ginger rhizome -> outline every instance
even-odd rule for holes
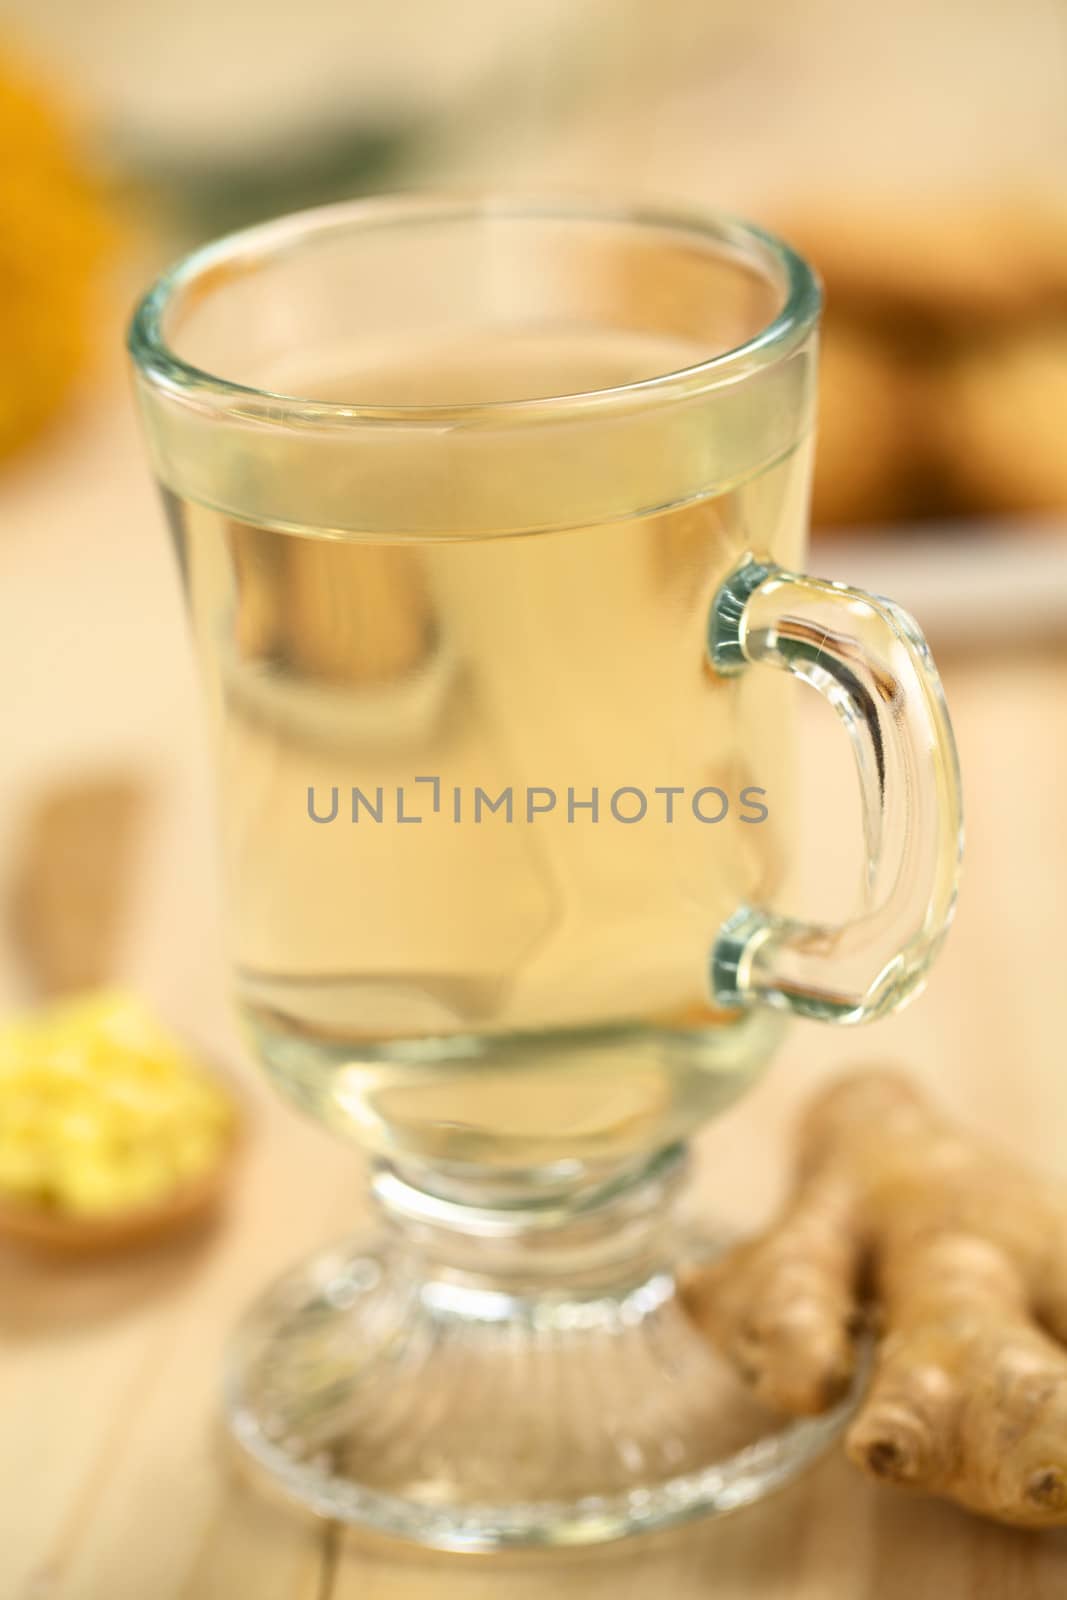
[[[871,1378],[846,1436],[851,1459],[879,1478],[934,1493],[998,1520],[1037,1527],[1067,1522],[1067,1194],[944,1120],[904,1076],[873,1070],[838,1081],[815,1100],[801,1123],[793,1194],[776,1222],[762,1234],[690,1277],[684,1293],[696,1319],[770,1407],[795,1414],[819,1413],[841,1396],[852,1376],[864,1306],[875,1310],[876,1341]]]

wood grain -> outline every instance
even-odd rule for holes
[[[741,1600],[1060,1600],[1067,1591],[1067,1536],[1029,1536],[979,1523],[950,1508],[866,1483],[836,1455],[772,1502],[730,1519],[608,1551],[500,1561],[432,1557],[318,1524],[281,1505],[237,1470],[217,1422],[220,1351],[226,1331],[253,1290],[295,1256],[344,1229],[361,1208],[359,1161],[252,1081],[252,1129],[226,1214],[215,1226],[152,1251],[103,1262],[42,1262],[9,1246],[0,1249],[0,1589],[3,1600],[450,1600],[688,1596]],[[118,397],[59,442],[48,466],[13,475],[0,487],[0,592],[4,593],[0,670],[22,693],[5,714],[5,805],[0,816],[0,876],[10,881],[18,807],[34,785],[66,764],[131,760],[157,775],[161,800],[139,881],[124,974],[221,1059],[240,1056],[226,1017],[202,739],[189,654],[164,538],[124,405]],[[967,790],[969,853],[957,924],[928,991],[908,1012],[868,1032],[845,1034],[798,1024],[772,1071],[742,1104],[700,1138],[699,1203],[751,1226],[780,1190],[789,1121],[816,1081],[850,1061],[903,1058],[962,1113],[1031,1159],[1067,1175],[1067,1076],[1063,1069],[1067,870],[1063,799],[1067,760],[1067,657],[950,661],[945,675],[959,734]],[[854,797],[844,742],[823,708],[804,702],[804,851],[796,904],[830,911],[847,906],[856,865]],[[0,958],[0,1000],[19,997],[19,966],[10,948]]]

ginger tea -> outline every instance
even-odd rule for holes
[[[289,1094],[344,1132],[409,1159],[520,1170],[564,1161],[609,1162],[680,1137],[737,1094],[770,1053],[779,1026],[773,1017],[720,1013],[708,998],[707,959],[719,925],[740,905],[774,897],[789,845],[790,812],[785,675],[716,676],[705,655],[708,612],[721,582],[752,551],[788,564],[800,553],[806,493],[806,447],[754,468],[741,433],[732,467],[635,515],[579,526],[566,519],[575,479],[588,468],[579,450],[561,451],[530,518],[530,484],[492,482],[500,527],[463,520],[481,482],[426,482],[427,520],[390,535],[239,519],[166,492],[213,715],[221,781],[223,848],[239,1006],[266,1068]],[[278,381],[281,391],[386,405],[526,399],[605,388],[687,364],[680,342],[600,329],[469,334]],[[313,504],[317,463],[295,445],[287,461]],[[418,502],[423,485],[406,481],[405,500]]]

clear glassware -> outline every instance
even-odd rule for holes
[[[225,1404],[236,1438],[301,1501],[324,1513],[453,1549],[601,1540],[754,1501],[797,1471],[835,1433],[841,1414],[786,1425],[757,1411],[684,1316],[677,1272],[717,1245],[676,1220],[684,1140],[744,1089],[772,1055],[789,1012],[847,1024],[883,1015],[922,984],[953,910],[962,829],[956,752],[935,669],[915,624],[889,602],[800,574],[804,556],[819,290],[805,262],[761,231],[733,221],[545,202],[408,200],[347,203],[258,227],[198,251],[157,283],[137,311],[130,340],[149,445],[179,557],[213,725],[237,1002],[265,1071],[288,1097],[371,1152],[376,1223],[290,1272],[247,1313],[229,1352]],[[796,840],[791,824],[790,676],[829,699],[853,743],[864,806],[862,911],[842,927],[798,923],[772,909]]]

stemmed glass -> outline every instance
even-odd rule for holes
[[[838,1426],[838,1415],[785,1425],[747,1404],[680,1306],[677,1272],[717,1246],[676,1220],[685,1139],[744,1090],[772,1055],[789,1012],[845,1024],[883,1015],[922,983],[951,916],[960,846],[959,783],[951,731],[929,651],[912,621],[889,602],[799,574],[804,552],[820,291],[808,266],[781,242],[737,221],[556,203],[411,199],[350,203],[272,222],[200,249],[161,279],[138,308],[130,338],[146,434],[181,566],[213,730],[237,1003],[259,1060],[281,1092],[372,1154],[373,1224],[289,1272],[252,1307],[234,1337],[226,1372],[226,1410],[237,1439],[298,1498],[320,1512],[449,1548],[599,1540],[756,1500],[807,1462]],[[795,677],[829,699],[854,747],[864,809],[861,910],[841,927],[786,919],[773,906],[796,850],[790,729]]]

